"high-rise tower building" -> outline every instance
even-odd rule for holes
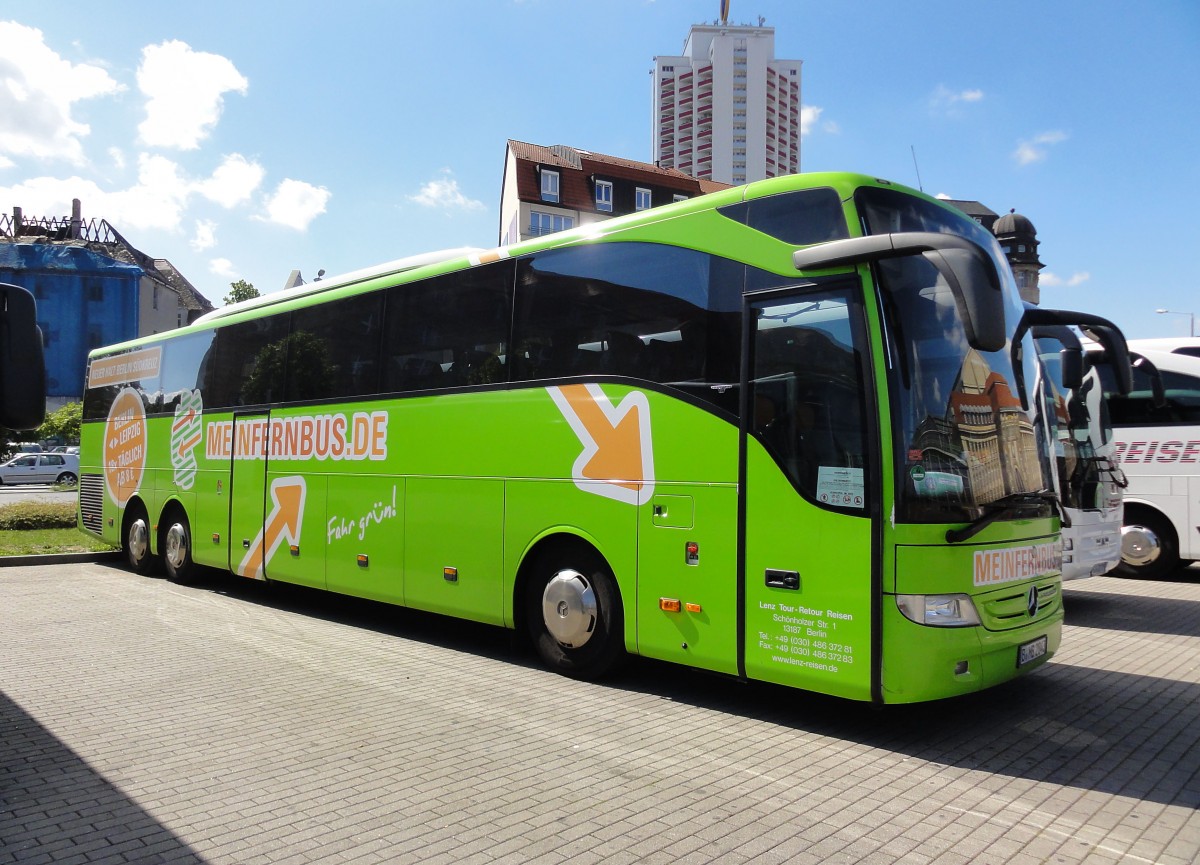
[[[758,26],[724,24],[692,25],[681,56],[656,56],[653,74],[653,161],[664,168],[673,168],[698,178],[738,184],[800,171],[800,60],[779,60],[774,57],[774,27],[763,26],[761,17]]]

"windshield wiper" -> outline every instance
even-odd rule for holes
[[[982,515],[962,528],[948,530],[945,535],[947,543],[960,543],[973,537],[1006,514],[1040,508],[1048,502],[1057,509],[1063,526],[1070,526],[1070,521],[1060,507],[1057,496],[1050,489],[1036,492],[1023,492],[1013,493],[983,505],[986,510]]]

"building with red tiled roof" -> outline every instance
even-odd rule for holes
[[[682,172],[632,160],[587,151],[564,145],[544,146],[510,140],[507,144],[501,200],[499,236],[501,244],[508,244],[727,188],[728,184],[696,179]]]

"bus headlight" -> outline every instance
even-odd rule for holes
[[[980,619],[970,596],[963,594],[937,595],[903,595],[896,595],[897,607],[906,618],[918,624],[941,627],[963,627],[979,625]]]

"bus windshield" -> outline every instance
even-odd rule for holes
[[[893,415],[898,522],[921,523],[969,521],[981,516],[990,504],[1015,494],[1042,492],[1051,486],[1045,431],[1031,410],[1024,407],[1008,346],[996,352],[982,352],[968,345],[956,299],[933,265],[919,256],[879,261],[876,267],[887,332]],[[864,187],[855,196],[867,234],[912,231],[951,233],[966,236],[990,252],[1006,285],[1006,331],[1012,334],[1023,312],[1009,269],[992,235],[983,227],[936,204],[892,190]],[[1037,357],[1031,336],[1025,335],[1020,356],[1025,364],[1024,382],[1037,382]]]

